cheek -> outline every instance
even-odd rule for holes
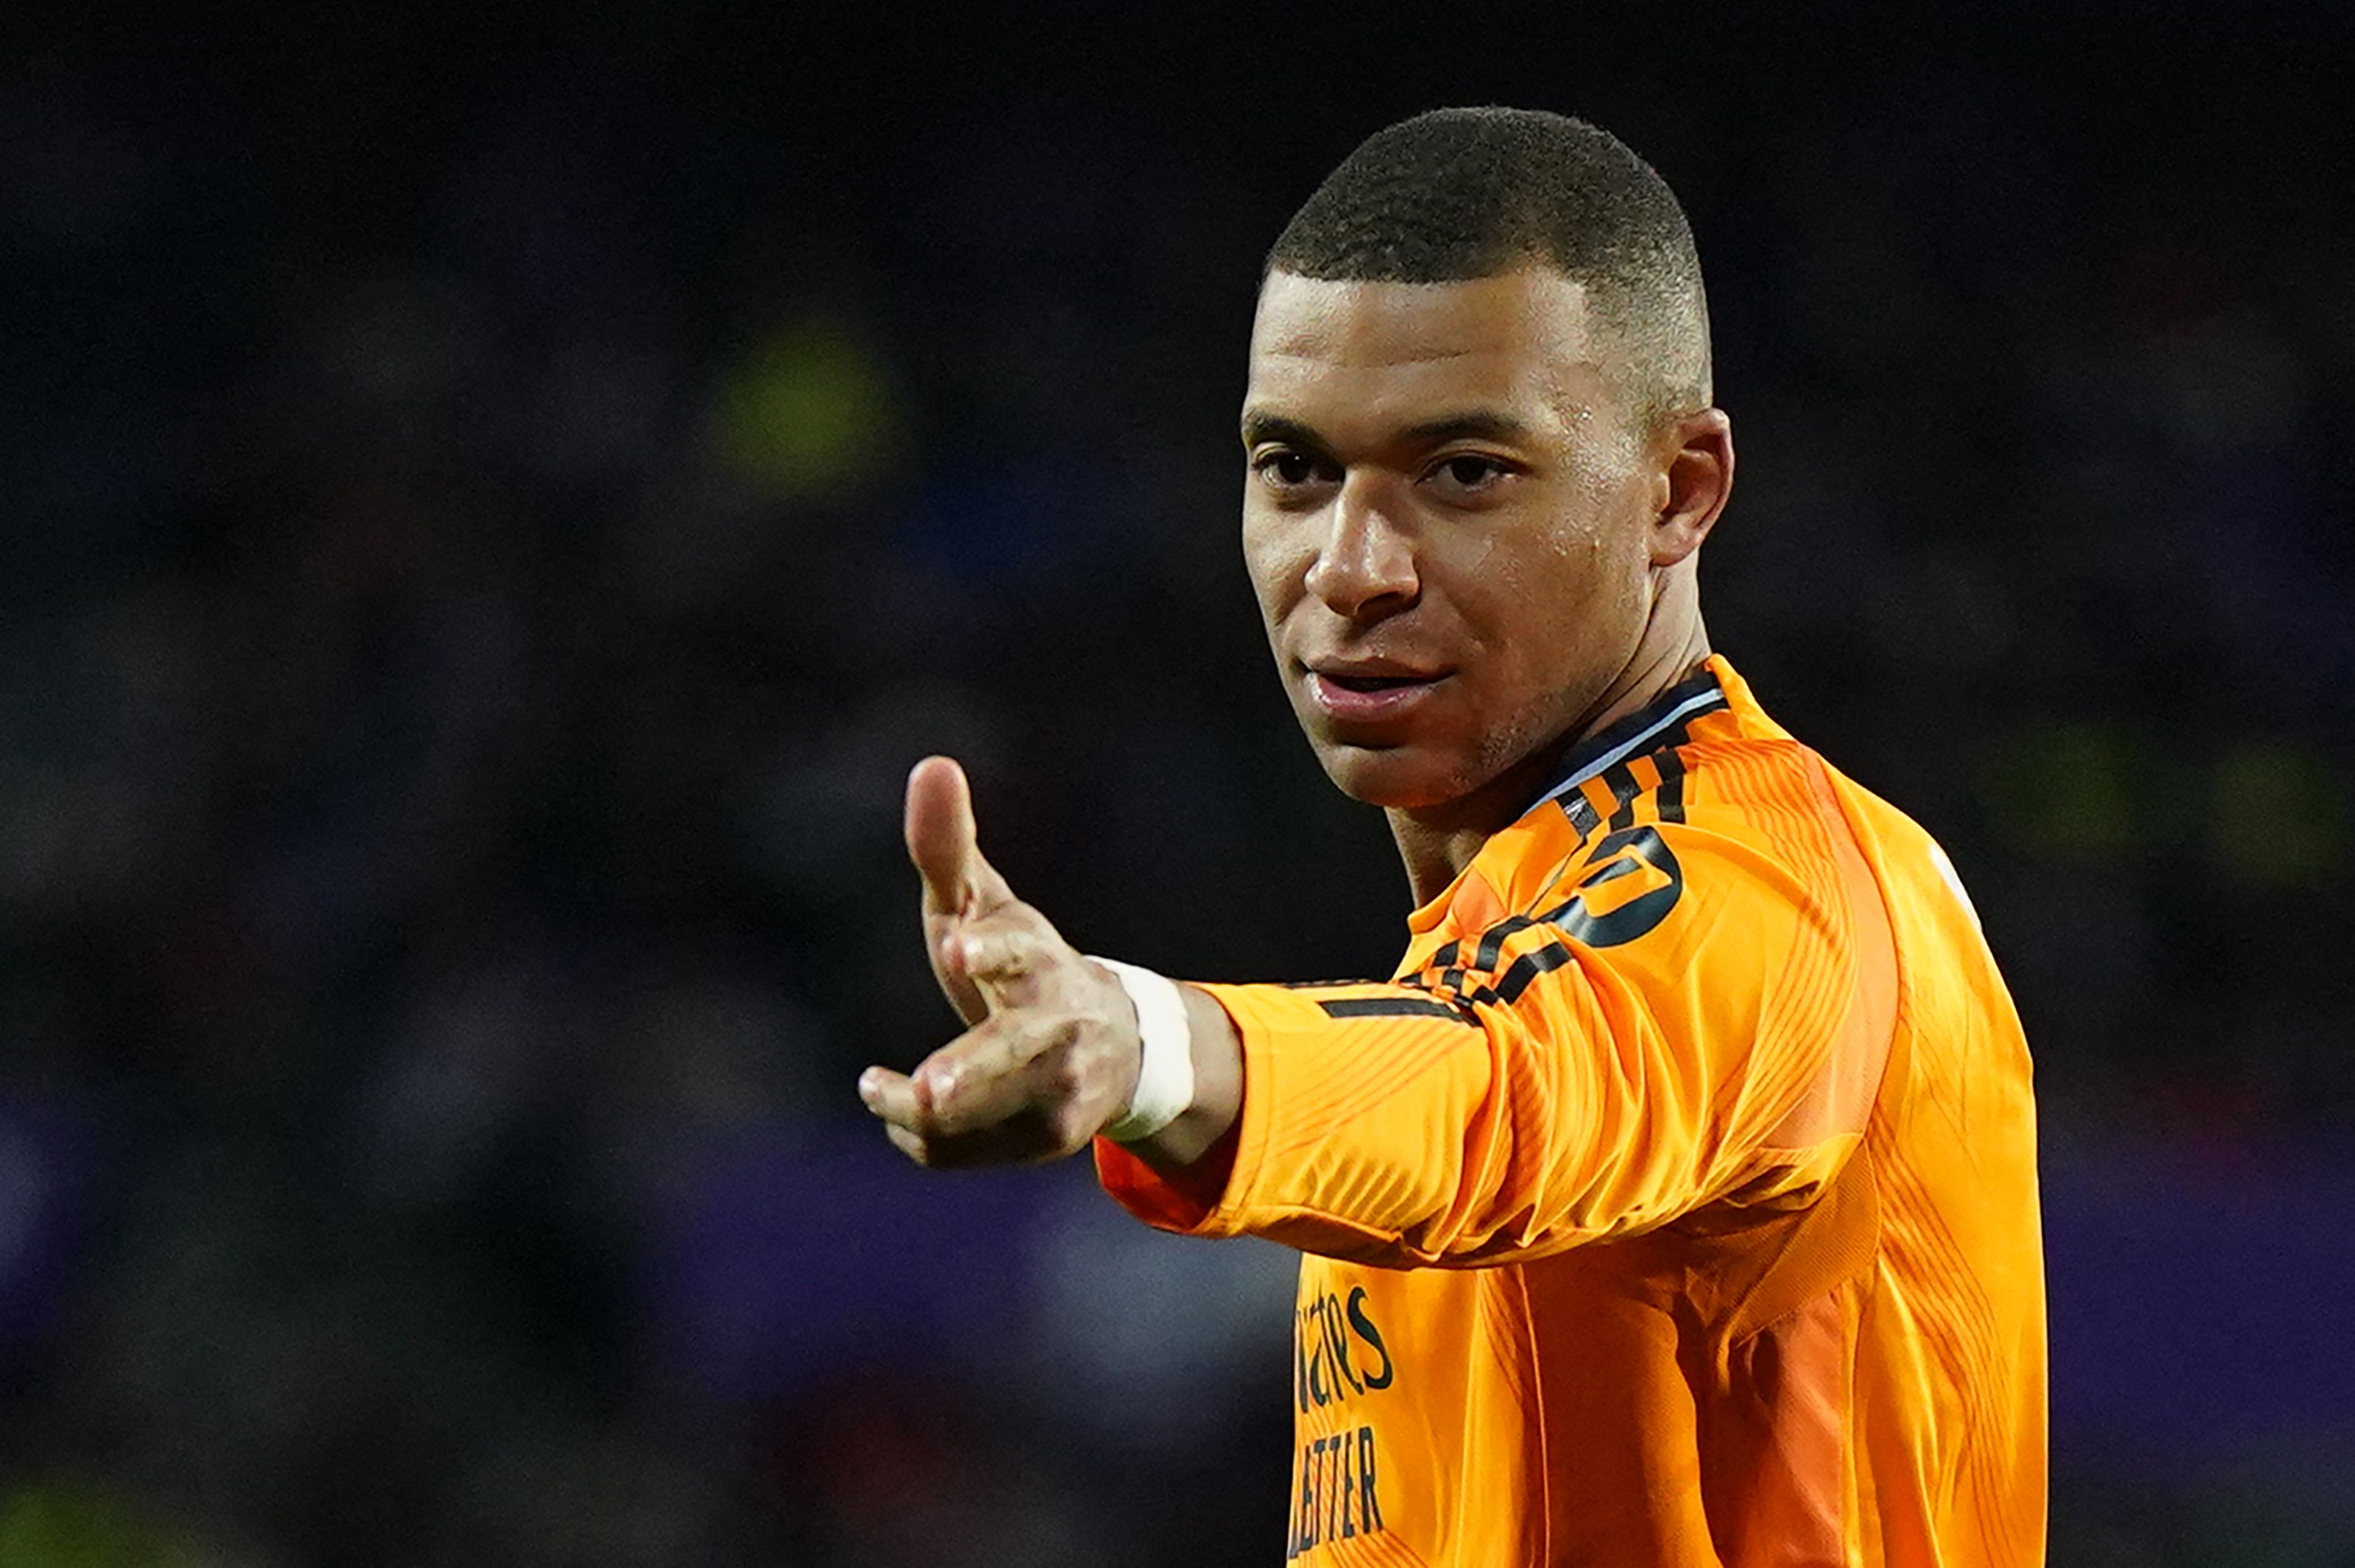
[[[1551,663],[1566,644],[1583,639],[1600,613],[1605,617],[1621,597],[1622,562],[1598,532],[1568,531],[1525,541],[1485,540],[1466,551],[1455,574],[1467,617],[1496,654],[1517,665]]]
[[[1313,561],[1313,550],[1307,545],[1309,531],[1247,508],[1241,533],[1242,550],[1247,571],[1266,624],[1273,629],[1303,597],[1307,571]]]
[[[1593,694],[1586,688],[1615,674],[1641,635],[1646,600],[1643,557],[1605,531],[1563,532],[1532,551],[1490,548],[1466,576],[1465,619],[1490,659],[1497,680],[1493,698],[1529,710],[1527,721],[1541,726],[1557,721],[1556,701],[1579,705]]]
[[[1619,497],[1619,505],[1601,510],[1589,527],[1564,535],[1551,563],[1565,599],[1573,600],[1595,613],[1638,613],[1647,592],[1648,563],[1644,529],[1636,513]]]

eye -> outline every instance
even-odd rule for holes
[[[1460,453],[1442,460],[1431,472],[1429,477],[1455,491],[1476,493],[1488,492],[1511,475],[1514,471],[1499,459],[1478,453]]]
[[[1265,483],[1278,489],[1297,488],[1310,485],[1324,475],[1325,465],[1309,454],[1288,449],[1274,449],[1261,454],[1252,464],[1252,470]]]

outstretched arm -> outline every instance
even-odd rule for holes
[[[1529,910],[1476,930],[1427,933],[1414,972],[1396,983],[1206,987],[1239,1028],[1248,1085],[1221,1181],[1171,1179],[1114,1147],[1098,1146],[1103,1184],[1135,1213],[1159,1227],[1205,1235],[1254,1234],[1309,1252],[1393,1267],[1484,1266],[1640,1232],[1716,1201],[1763,1212],[1803,1206],[1828,1187],[1860,1138],[1888,1060],[1896,1019],[1895,955],[1881,898],[1861,852],[1828,816],[1785,810],[1764,827],[1721,809],[1707,824],[1665,821],[1607,833],[1582,849]]]
[[[1125,1114],[1137,1084],[1143,1051],[1135,1009],[1117,978],[1069,945],[1040,912],[1019,900],[979,849],[968,781],[954,760],[933,756],[918,764],[909,778],[904,836],[922,884],[922,924],[932,973],[968,1029],[907,1074],[870,1066],[858,1078],[859,1095],[896,1146],[918,1163],[943,1168],[1046,1161],[1075,1154]],[[1164,1129],[1128,1147],[1149,1165],[1172,1173],[1194,1164],[1234,1125],[1241,1107],[1242,1080],[1240,1040],[1225,1009],[1205,991],[1182,986],[1196,1090],[1190,1105]]]

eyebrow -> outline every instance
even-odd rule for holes
[[[1313,430],[1303,422],[1260,409],[1245,411],[1241,422],[1241,439],[1247,446],[1270,442],[1314,450],[1322,450],[1324,443]]]
[[[1436,445],[1457,440],[1515,441],[1528,439],[1531,431],[1526,422],[1499,410],[1476,409],[1441,416],[1409,426],[1396,433],[1394,439],[1414,445]],[[1241,440],[1249,446],[1270,441],[1321,452],[1327,445],[1323,439],[1307,424],[1266,410],[1247,410],[1241,421]]]
[[[1403,439],[1421,444],[1435,445],[1456,440],[1513,441],[1526,438],[1531,433],[1527,422],[1497,410],[1471,410],[1417,423],[1400,433]]]

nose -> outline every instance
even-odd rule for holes
[[[1349,475],[1336,496],[1329,513],[1329,530],[1305,577],[1305,589],[1337,613],[1351,621],[1375,620],[1412,606],[1419,594],[1419,575],[1412,539],[1394,522],[1381,493],[1378,476],[1360,472]]]

